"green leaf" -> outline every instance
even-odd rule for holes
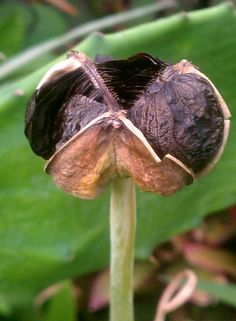
[[[0,291],[11,305],[25,304],[31,301],[36,293],[41,289],[60,280],[94,271],[108,264],[109,252],[108,219],[108,193],[95,201],[80,200],[64,194],[53,185],[51,177],[43,173],[44,162],[33,154],[23,134],[25,106],[37,83],[49,66],[47,66],[18,82],[3,86],[0,92],[1,101],[0,106],[0,160],[1,164],[0,181],[0,254],[1,258],[0,269]],[[236,79],[234,74],[236,50],[236,23],[235,12],[231,6],[225,4],[213,8],[188,14],[180,14],[121,32],[107,35],[93,34],[83,41],[77,48],[93,57],[96,53],[101,54],[111,54],[117,57],[125,57],[141,51],[150,53],[167,61],[175,62],[183,58],[189,59],[211,78],[225,98],[231,109],[234,113]],[[234,173],[236,169],[236,146],[235,142],[236,122],[233,117],[229,142],[221,160],[212,173],[169,198],[138,192],[138,225],[136,251],[136,258],[147,258],[155,245],[197,225],[205,215],[236,203],[236,187]],[[26,94],[20,97],[13,94],[18,87]]]
[[[51,7],[44,5],[38,4],[31,5],[32,15],[32,21],[34,18],[35,22],[31,24],[34,26],[29,31],[27,35],[26,44],[27,47],[31,46],[40,42],[60,35],[64,33],[68,29],[68,24],[64,16],[57,10]]]
[[[8,316],[9,315],[11,310],[9,305],[8,302],[5,297],[1,295],[1,292],[0,294],[0,315]]]
[[[23,49],[24,45],[26,29],[28,25],[30,17],[25,7],[18,3],[14,1],[10,3],[1,4],[0,17],[0,32],[1,36],[0,47],[0,52],[7,56],[7,57]]]
[[[232,284],[221,284],[210,282],[200,280],[198,283],[197,287],[202,290],[206,292],[218,300],[231,306],[236,307],[236,286]]]
[[[3,35],[0,44],[0,51],[8,58],[14,54],[17,58],[17,54],[23,49],[51,38],[59,36],[65,32],[68,26],[68,24],[64,16],[57,10],[46,5],[38,4],[33,4],[29,6],[24,6],[14,0],[10,3],[1,5],[0,18],[0,34]],[[53,59],[56,59],[52,52],[48,52],[40,56],[36,61],[22,66],[20,65],[11,77],[11,79],[19,78],[30,73],[36,69],[41,67]]]
[[[68,281],[63,283],[62,286],[54,296],[51,300],[49,307],[46,312],[42,318],[42,321],[74,321],[78,320],[77,317],[77,307],[75,295],[74,290],[72,284]]]

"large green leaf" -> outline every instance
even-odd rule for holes
[[[206,292],[210,295],[216,299],[234,307],[236,307],[236,286],[233,284],[222,284],[204,281],[200,280],[198,283],[198,288]]]
[[[108,193],[96,201],[79,200],[65,194],[54,186],[50,177],[43,173],[44,162],[32,153],[23,134],[24,111],[26,103],[47,66],[21,81],[4,86],[0,92],[1,101],[0,108],[0,159],[1,163],[0,184],[0,258],[0,295],[9,304],[16,305],[28,303],[40,289],[59,280],[93,271],[107,264],[109,255],[108,219]],[[213,81],[222,93],[234,113],[235,91],[236,83],[235,72],[236,66],[236,23],[235,12],[230,5],[221,5],[213,8],[188,14],[181,13],[168,18],[110,35],[93,34],[82,42],[77,48],[93,57],[96,53],[111,54],[117,57],[125,57],[141,51],[146,51],[165,60],[175,62],[183,58],[187,58],[200,67]],[[136,249],[136,257],[141,258],[148,257],[154,245],[197,225],[203,216],[226,207],[236,202],[235,170],[236,146],[235,142],[236,122],[233,118],[230,139],[222,159],[212,173],[196,182],[193,186],[187,187],[170,198],[166,198],[146,193],[138,193],[138,227]],[[13,94],[17,88],[24,89],[25,95],[20,97]]]
[[[1,52],[8,57],[14,54],[14,53],[23,49],[26,34],[26,30],[29,24],[30,20],[30,14],[23,5],[18,3],[14,1],[9,2],[1,3],[0,18],[0,33],[1,37],[0,46],[0,52]]]
[[[37,22],[27,35],[26,44],[27,47],[34,45],[40,42],[50,38],[58,36],[64,33],[68,28],[68,24],[64,16],[54,8],[40,4],[31,5],[32,15]]]
[[[42,321],[76,321],[77,319],[77,304],[73,286],[72,285],[69,281],[66,281],[62,284],[61,284],[59,289],[56,294],[55,294],[51,300],[49,307],[43,316]]]

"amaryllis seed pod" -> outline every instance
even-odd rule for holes
[[[183,60],[173,66],[147,54],[141,53],[127,59],[115,60],[109,57],[100,57],[93,62],[84,53],[72,51],[66,60],[57,64],[49,70],[40,82],[27,108],[25,133],[35,153],[47,159],[46,172],[52,175],[57,185],[73,195],[85,198],[96,198],[115,177],[132,177],[135,183],[143,190],[169,196],[184,186],[192,183],[194,179],[208,172],[215,164],[221,155],[228,136],[230,113],[223,99],[211,81],[187,60]]]

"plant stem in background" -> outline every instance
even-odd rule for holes
[[[127,22],[149,15],[162,10],[171,8],[175,8],[175,3],[173,0],[169,0],[162,3],[157,3],[145,6],[124,12],[112,15],[107,16],[103,18],[91,21],[69,31],[63,35],[30,48],[8,60],[0,67],[0,80],[7,77],[20,68],[44,54],[50,51],[58,48],[65,45],[70,42],[92,32],[99,31]]]
[[[136,223],[136,206],[135,187],[131,178],[123,179],[117,178],[112,182],[110,212],[110,227],[111,249],[110,287],[110,321],[134,321],[133,296],[133,272],[134,250]]]

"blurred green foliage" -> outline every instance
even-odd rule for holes
[[[47,62],[53,64],[58,52],[48,53],[16,74],[0,87],[0,159],[1,163],[0,183],[0,311],[3,320],[11,320],[13,314],[15,320],[27,319],[27,312],[16,314],[16,311],[28,311],[30,320],[40,318],[35,311],[29,312],[36,295],[39,291],[56,282],[96,271],[107,265],[109,259],[108,212],[109,198],[108,192],[99,199],[94,201],[79,200],[65,194],[54,186],[50,177],[43,173],[44,162],[32,153],[24,136],[24,114],[26,105],[38,82],[48,67],[37,68]],[[223,4],[216,7],[190,13],[181,13],[125,30],[111,33],[106,35],[95,33],[90,35],[79,44],[75,49],[86,52],[90,57],[100,54],[124,57],[140,52],[146,52],[170,62],[176,62],[183,58],[190,60],[201,68],[218,87],[234,115],[236,95],[235,91],[236,83],[234,72],[236,68],[236,22],[235,11],[230,4]],[[170,198],[165,198],[145,193],[138,192],[138,226],[136,248],[136,259],[147,259],[155,246],[182,232],[194,227],[207,215],[236,203],[235,164],[236,150],[235,138],[236,124],[233,118],[229,142],[221,160],[213,172]],[[69,23],[58,10],[38,4],[31,5],[30,12],[23,4],[16,2],[0,4],[0,34],[4,35],[0,43],[0,52],[10,57],[23,49],[42,41],[59,35],[66,31]],[[74,316],[62,317],[68,306],[73,310],[74,299],[70,291],[70,286],[66,285],[64,292],[57,294],[42,320],[53,321],[60,315],[62,321],[74,320]],[[216,287],[208,285],[201,285],[208,291],[224,301],[234,305],[235,301],[226,293],[235,293],[235,286],[222,286],[220,290]],[[37,71],[21,79],[21,74],[26,74],[33,69]],[[64,311],[60,310],[61,303],[65,301]],[[18,89],[22,90],[23,95],[15,94]],[[39,23],[33,23],[35,14]]]

